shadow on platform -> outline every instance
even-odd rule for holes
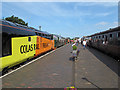
[[[91,53],[95,55],[96,57],[97,58],[107,66],[120,77],[120,63],[111,57],[106,54],[105,54],[100,51],[96,49],[87,47],[86,49],[88,49]]]
[[[95,84],[93,83],[85,77],[81,78],[84,80],[85,80],[90,83],[97,88],[99,89],[97,90],[103,90]]]

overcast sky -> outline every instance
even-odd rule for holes
[[[13,15],[17,17],[21,18],[26,22],[28,22],[28,25],[38,29],[39,26],[42,26],[42,30],[47,32],[56,34],[61,35],[65,37],[80,37],[93,34],[97,32],[99,32],[107,30],[110,28],[113,28],[118,26],[118,2],[2,2],[2,17],[8,17]]]

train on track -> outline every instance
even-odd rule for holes
[[[40,31],[36,29],[32,28],[17,24],[4,20],[0,20],[0,28],[1,26],[0,32],[1,30],[0,34],[2,42],[2,44],[0,46],[2,46],[2,54],[0,54],[0,60],[2,63],[0,65],[0,71],[4,72],[5,71],[10,68],[14,66],[22,63],[30,59],[38,56],[41,55],[41,54],[54,49],[59,47],[67,43],[64,37],[58,36],[60,35],[51,34],[47,32]]]
[[[109,30],[104,31],[99,33],[96,33],[92,35],[88,36],[82,38],[82,40],[86,39],[88,41],[87,44],[88,46],[93,47],[109,55],[113,57],[117,60],[120,60],[120,25],[119,27],[113,28]]]

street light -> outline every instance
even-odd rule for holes
[[[41,31],[41,26],[39,26],[39,30]]]

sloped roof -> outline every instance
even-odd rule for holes
[[[119,26],[115,28],[112,28],[111,30],[111,28],[108,30],[102,32],[96,33],[92,35],[86,37],[89,37],[102,34],[108,33],[116,31],[120,31],[120,26]]]

